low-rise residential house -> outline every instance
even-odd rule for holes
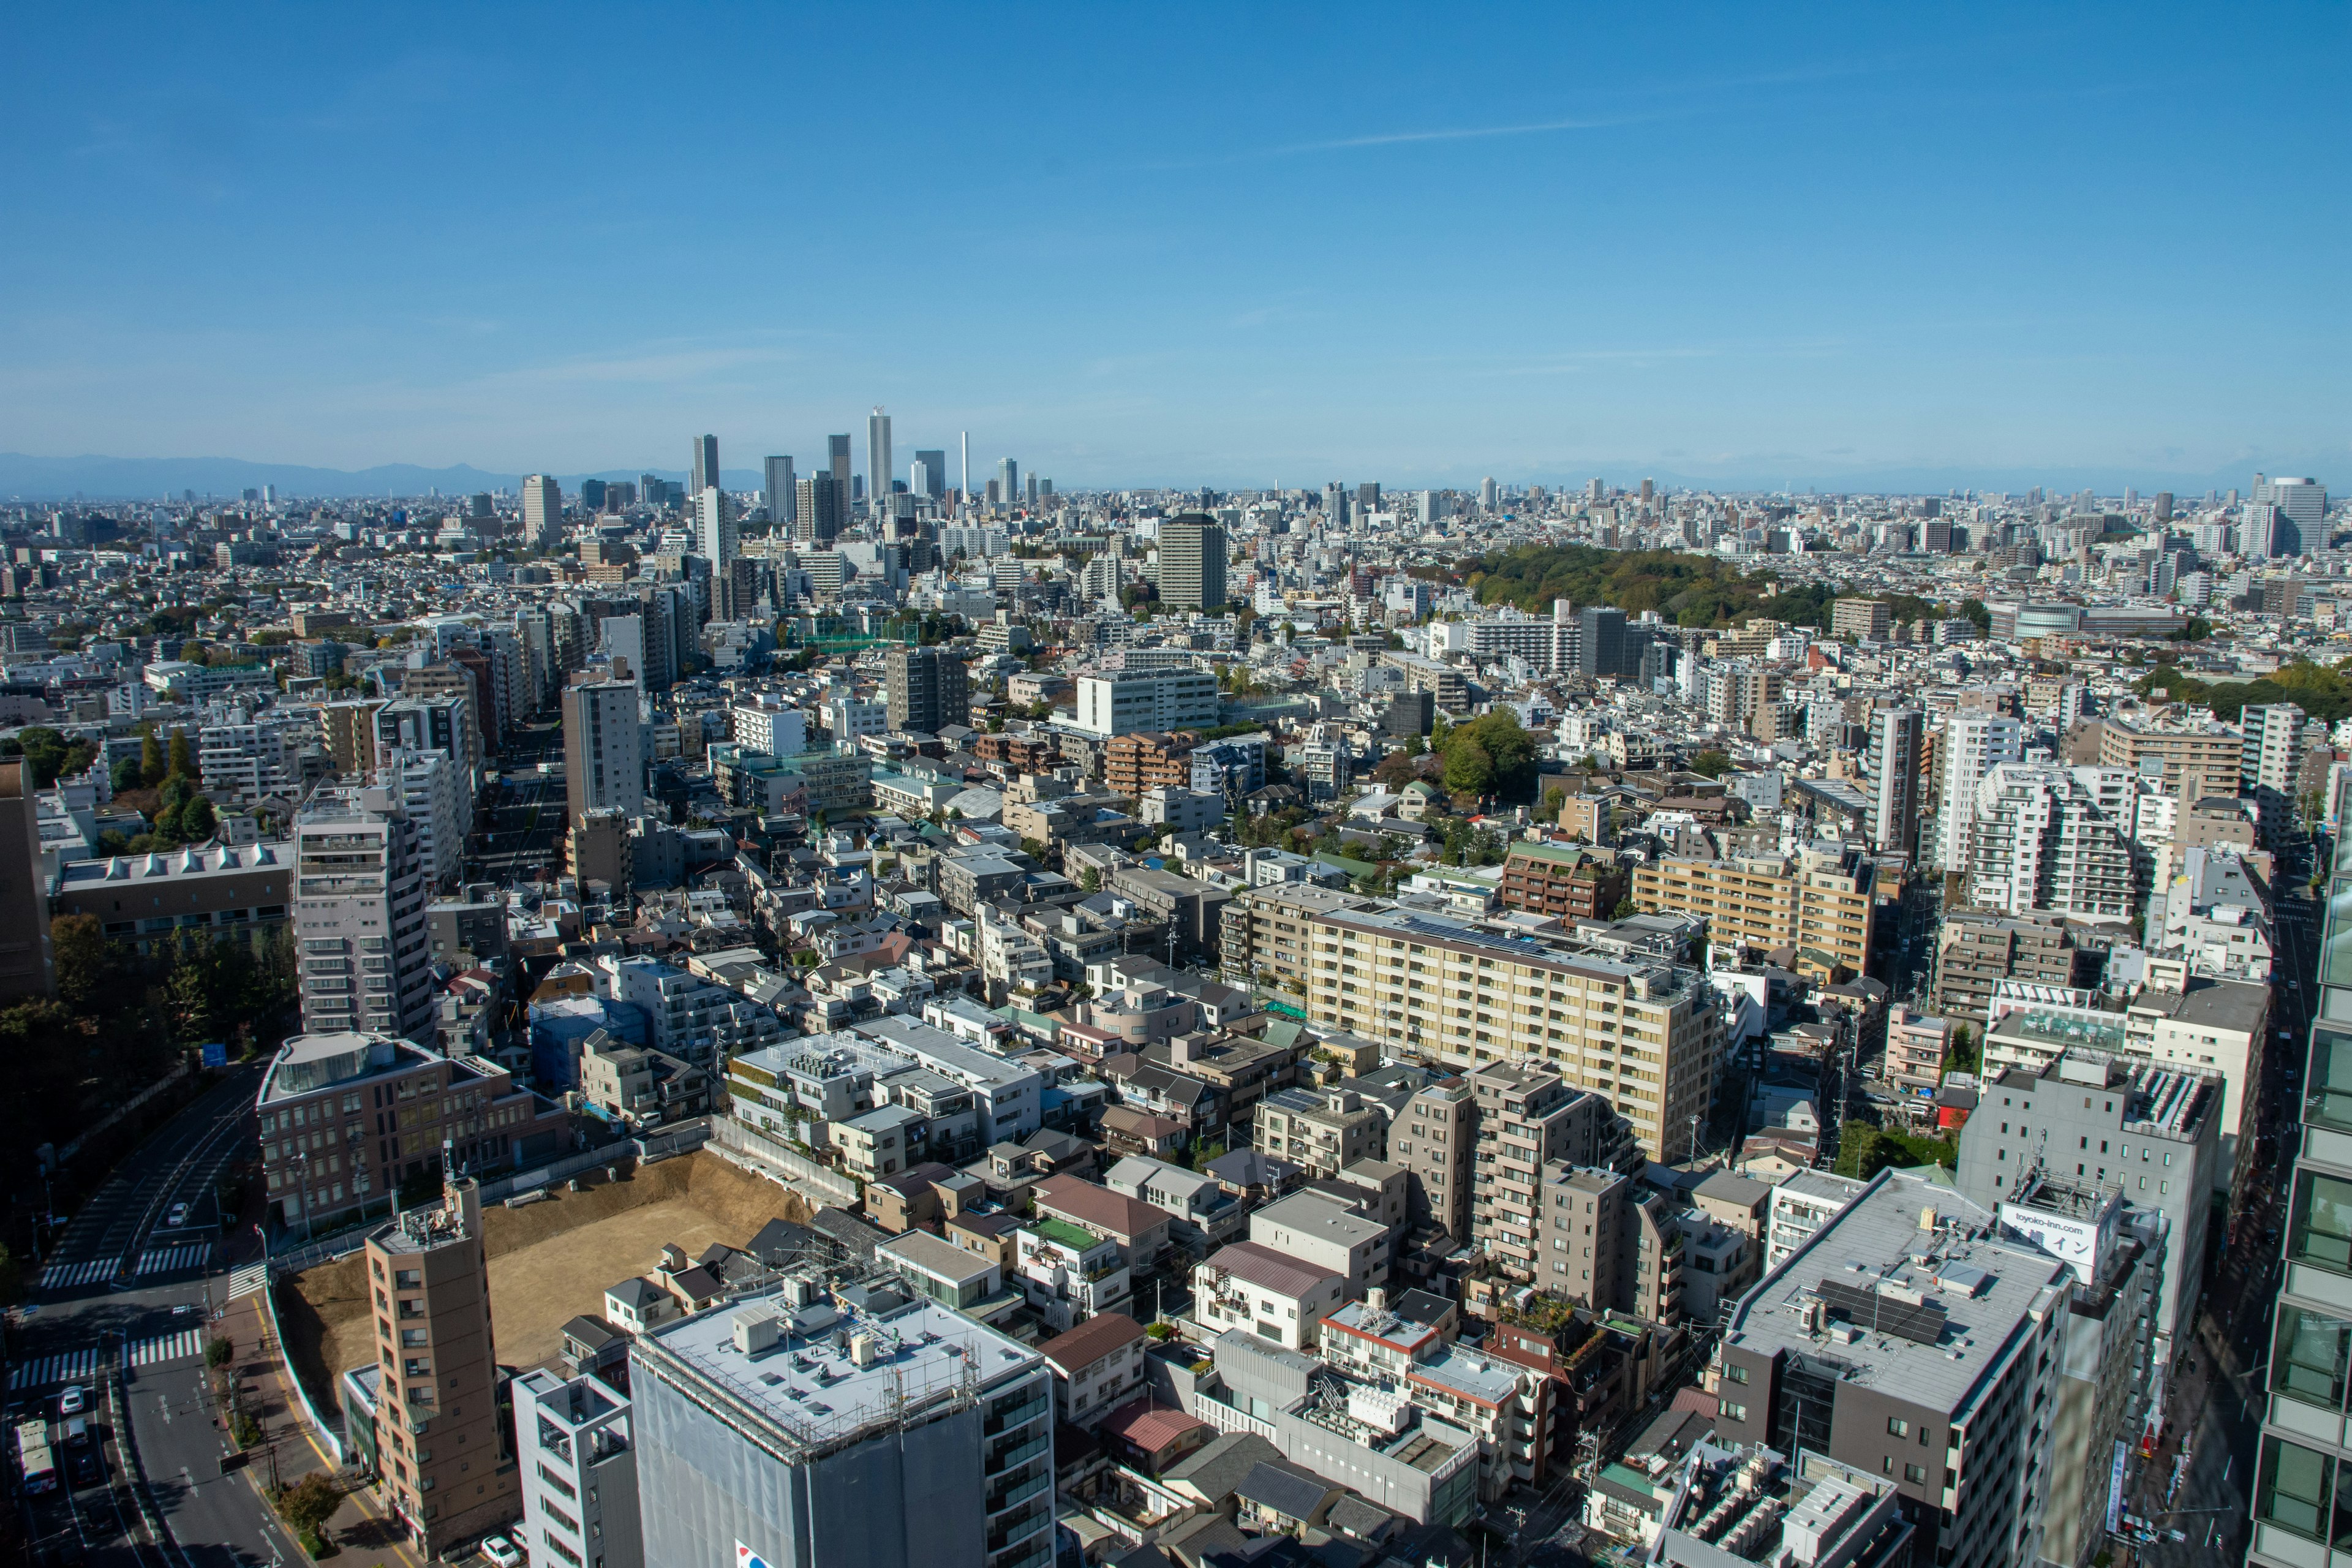
[[[1223,1247],[1192,1268],[1193,1319],[1211,1335],[1238,1329],[1294,1351],[1308,1351],[1319,1342],[1322,1321],[1347,1301],[1348,1281],[1344,1276],[1257,1242],[1243,1241]]]
[[[1240,1237],[1245,1226],[1247,1206],[1229,1194],[1213,1177],[1146,1157],[1131,1155],[1116,1162],[1104,1175],[1104,1184],[1110,1191],[1150,1205],[1171,1215],[1171,1237],[1196,1255]]]
[[[1142,1391],[1146,1379],[1145,1353],[1147,1340],[1143,1327],[1127,1314],[1109,1310],[1091,1317],[1037,1348],[1053,1373],[1057,1420],[1080,1429],[1092,1427]]]

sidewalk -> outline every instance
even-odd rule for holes
[[[290,1386],[293,1374],[268,1331],[268,1320],[256,1298],[247,1297],[235,1303],[215,1329],[230,1339],[237,1352],[231,1362],[258,1404],[264,1436],[247,1472],[267,1508],[266,1490],[270,1479],[268,1448],[275,1442],[278,1483],[289,1486],[313,1471],[335,1469],[331,1458],[310,1434]],[[423,1568],[423,1560],[408,1542],[400,1526],[377,1506],[371,1488],[363,1487],[349,1492],[329,1525],[329,1532],[341,1552],[337,1561],[362,1568]]]

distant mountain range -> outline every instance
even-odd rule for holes
[[[0,499],[38,500],[81,499],[105,500],[177,499],[190,489],[200,498],[236,499],[244,489],[275,485],[280,496],[326,498],[458,496],[487,490],[519,490],[523,475],[488,472],[466,464],[435,469],[409,464],[387,464],[355,471],[222,458],[129,458],[100,456],[54,458],[0,451]],[[687,470],[657,468],[557,476],[568,494],[575,494],[582,478],[635,480],[648,471],[665,479],[684,482]],[[759,470],[722,470],[722,481],[730,489],[757,489],[765,483]]]
[[[1772,457],[1737,458],[1696,468],[1612,460],[1572,468],[1547,462],[1530,473],[1496,475],[1508,483],[1538,482],[1575,490],[1596,473],[1614,487],[1632,489],[1645,476],[1667,489],[1917,495],[1968,490],[2021,493],[2038,485],[2056,496],[2084,489],[2113,496],[2130,486],[2144,494],[2168,489],[2183,498],[2250,488],[2254,471],[2330,479],[2330,462],[2305,457],[2294,460],[2253,458],[2207,473],[2138,471],[2107,465],[2036,469],[2002,465],[1970,470],[1956,467],[1821,465]],[[457,496],[485,490],[518,490],[523,475],[488,472],[467,465],[435,468],[392,463],[355,471],[222,458],[129,458],[92,455],[58,458],[0,451],[0,500],[131,500],[176,498],[192,489],[199,498],[235,499],[244,489],[275,485],[280,497],[334,498]],[[648,471],[667,480],[685,481],[686,470],[654,468],[556,476],[571,495],[584,478],[634,480]],[[1463,471],[1434,481],[1391,484],[1391,489],[1450,488],[1475,491],[1482,476]],[[757,490],[765,483],[761,471],[722,470],[723,482],[730,489]],[[1234,488],[1209,478],[1215,489]]]

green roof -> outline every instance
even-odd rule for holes
[[[1647,1477],[1620,1463],[1612,1463],[1604,1467],[1601,1471],[1602,1476],[1620,1485],[1637,1491],[1644,1496],[1654,1497],[1658,1494],[1654,1487]]]
[[[1320,852],[1310,858],[1313,861],[1343,869],[1352,877],[1376,875],[1380,869],[1377,864],[1351,858],[1327,852]]]
[[[1067,1221],[1048,1217],[1033,1219],[1024,1223],[1023,1227],[1046,1239],[1069,1248],[1082,1255],[1105,1240]]]
[[[1294,1044],[1304,1031],[1302,1024],[1283,1017],[1266,1026],[1262,1037],[1267,1044],[1285,1049]]]
[[[1591,854],[1589,846],[1527,843],[1512,844],[1508,852],[1508,859],[1526,858],[1559,862],[1580,863]]]

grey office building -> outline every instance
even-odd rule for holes
[[[643,1511],[643,1561],[661,1564],[734,1564],[755,1557],[774,1568],[1046,1568],[1055,1556],[1052,1373],[1036,1352],[958,1312],[878,1287],[845,1286],[829,1298],[813,1280],[791,1278],[777,1294],[733,1302],[649,1331],[630,1350],[632,1419]]]
[[[719,488],[720,484],[718,448],[715,436],[707,434],[696,438],[692,445],[690,470],[688,496],[690,500],[707,489]]]
[[[1591,605],[1580,611],[1579,670],[1589,678],[1633,679],[1638,675],[1643,653],[1651,639],[1646,628],[1630,628],[1623,610]]]
[[[1959,1139],[1957,1184],[1962,1194],[1989,1208],[2015,1200],[2032,1171],[2118,1190],[2130,1207],[2161,1215],[2167,1241],[2154,1320],[2160,1354],[2170,1354],[2178,1336],[2188,1332],[2198,1303],[2225,1087],[2220,1074],[2075,1047],[2036,1071],[2013,1068],[1987,1081]]]
[[[845,523],[856,492],[852,470],[851,437],[845,433],[828,437],[828,464],[832,476],[840,519]],[[837,523],[835,531],[838,532],[841,523]]]
[[[1195,607],[1207,611],[1221,610],[1227,601],[1226,573],[1227,542],[1223,528],[1205,514],[1191,513],[1162,522],[1159,531],[1159,594],[1161,604],[1169,608]]]
[[[780,529],[789,530],[797,519],[797,492],[793,457],[787,456],[768,456],[764,463],[766,498],[772,524]]]
[[[888,723],[891,732],[936,734],[942,726],[970,722],[968,673],[962,661],[943,648],[891,648],[886,659],[886,686]]]
[[[1895,1483],[1908,1517],[1940,1563],[1958,1568],[2031,1568],[2042,1556],[2072,1279],[2071,1266],[2031,1246],[1997,1239],[1993,1215],[1945,1186],[1888,1169],[1746,1294],[1729,1314],[1718,1351],[1717,1442],[1815,1452]]]
[[[866,494],[878,513],[887,510],[886,498],[890,494],[894,469],[890,416],[877,405],[869,415]]]
[[[945,453],[943,449],[918,449],[913,458],[921,469],[922,483],[912,487],[917,493],[936,500],[943,499],[945,492]]]
[[[1008,507],[1017,504],[1021,496],[1019,463],[1015,459],[1006,458],[1000,459],[998,483],[1000,502]]]

